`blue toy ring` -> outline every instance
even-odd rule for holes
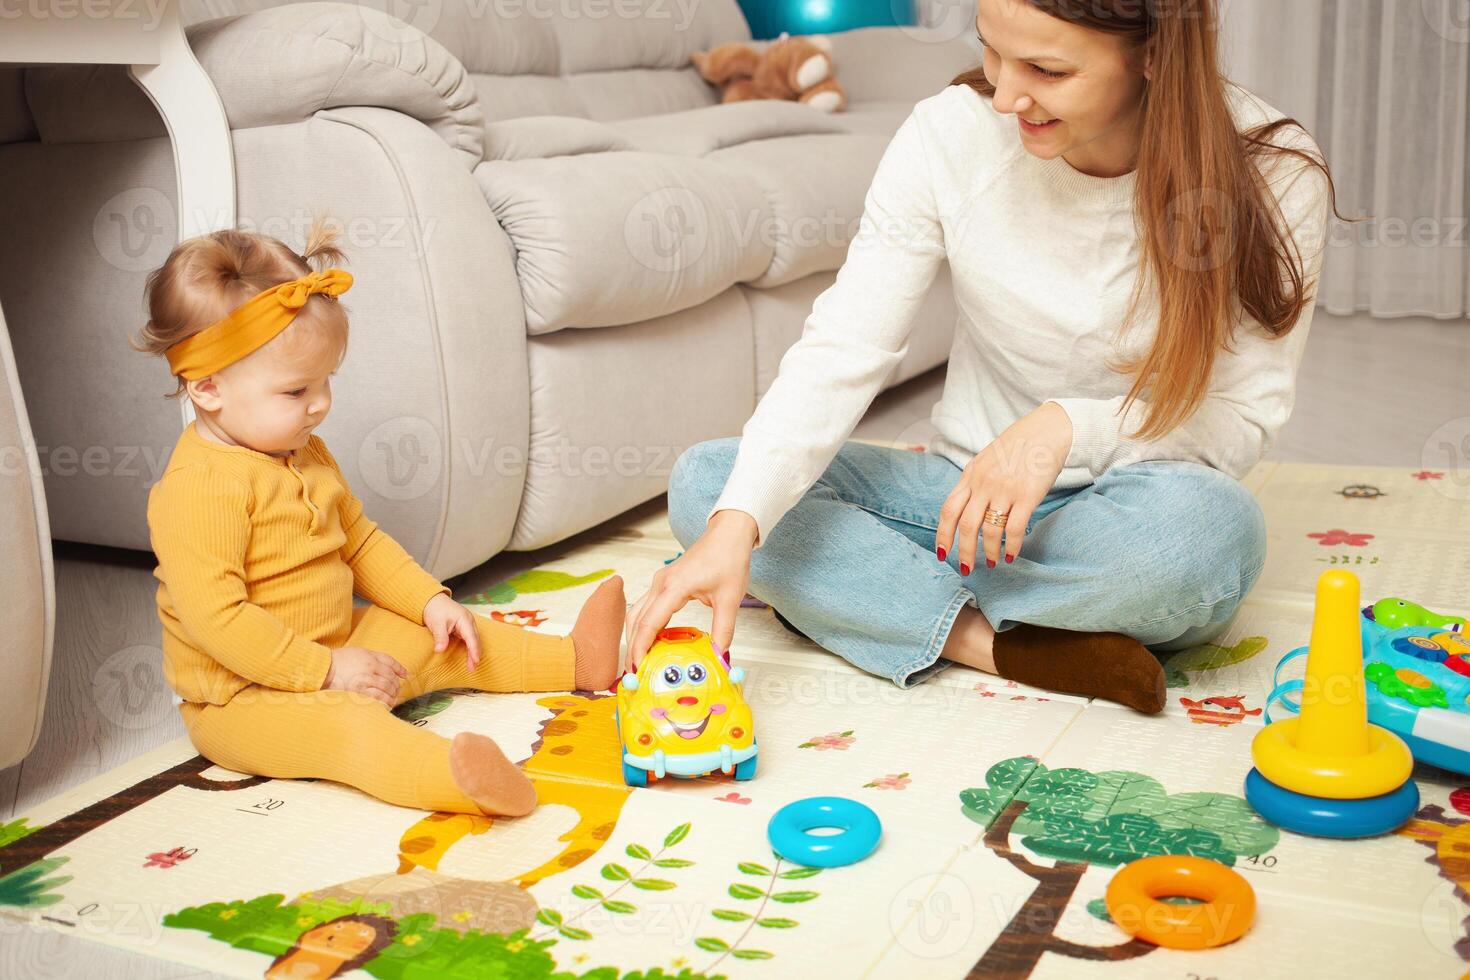
[[[828,868],[848,865],[864,859],[876,848],[881,836],[881,823],[876,813],[868,806],[848,798],[826,796],[807,798],[789,803],[774,814],[768,825],[768,839],[777,856],[806,866]],[[819,828],[836,828],[840,833],[829,835],[814,835],[809,832]]]
[[[1356,799],[1331,799],[1300,794],[1270,782],[1253,767],[1245,779],[1245,795],[1248,802],[1267,822],[1284,829],[1311,836],[1343,839],[1376,836],[1396,829],[1412,817],[1419,805],[1419,791],[1411,779],[1397,789],[1379,796]]]

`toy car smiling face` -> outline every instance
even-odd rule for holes
[[[665,768],[675,775],[694,775],[724,767],[717,761],[723,756],[737,759],[753,746],[752,715],[740,689],[744,670],[728,672],[707,635],[698,629],[676,627],[663,630],[641,663],[636,678],[626,678],[619,688],[619,725],[629,760],[647,760],[651,769]],[[689,765],[678,763],[682,756]]]

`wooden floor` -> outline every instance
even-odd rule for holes
[[[34,752],[19,766],[0,772],[0,821],[24,814],[38,803],[184,733],[158,666],[160,655],[152,554],[61,544],[56,545],[57,617],[54,663],[42,735]],[[1318,313],[1300,373],[1297,407],[1270,456],[1282,460],[1446,468],[1470,466],[1470,445],[1458,447],[1459,459],[1451,461],[1435,432],[1450,421],[1470,415],[1470,323],[1421,320],[1372,321],[1367,318],[1340,318]],[[18,929],[0,921],[0,977],[191,977],[209,974],[41,930]],[[925,441],[931,432],[927,419],[944,380],[942,367],[880,396],[854,434],[861,438]],[[595,529],[541,552],[505,553],[449,582],[457,595],[470,594],[535,565],[581,539],[600,533]],[[642,506],[650,511],[663,508],[661,497]]]

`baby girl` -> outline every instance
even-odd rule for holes
[[[149,495],[147,514],[154,551],[166,678],[184,702],[179,706],[191,739],[202,755],[231,770],[280,778],[319,777],[346,783],[391,803],[430,810],[507,815],[528,814],[536,804],[535,788],[489,737],[466,731],[449,740],[393,716],[391,707],[436,688],[468,687],[491,692],[607,689],[616,678],[625,605],[621,578],[611,577],[589,598],[568,637],[539,634],[474,615],[367,516],[321,437],[312,433],[331,409],[330,379],[345,355],[349,320],[337,297],[353,283],[350,273],[332,266],[344,256],[319,222],[301,256],[270,236],[227,230],[183,241],[147,280],[150,320],[135,348],[166,356],[179,385],[171,397],[187,393],[196,412]],[[354,609],[354,591],[372,604]]]

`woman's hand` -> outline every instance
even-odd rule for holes
[[[1005,560],[1010,563],[1019,552],[1032,513],[1051,488],[1062,469],[1071,447],[1073,432],[1070,418],[1059,404],[1048,401],[1014,423],[972,459],[942,507],[936,539],[936,554],[942,562],[955,542],[957,532],[961,575],[968,575],[975,565],[978,538],[983,532],[983,548],[988,567],[995,567],[1002,552],[1003,530]],[[982,521],[987,508],[1010,516],[1004,529]]]
[[[407,677],[407,671],[401,664],[389,655],[362,647],[350,646],[332,650],[331,663],[323,689],[352,691],[375,698],[391,708],[396,702],[402,679]]]
[[[423,611],[424,624],[435,637],[435,652],[442,652],[446,647],[451,635],[456,635],[464,641],[468,649],[467,664],[470,670],[476,669],[480,656],[479,636],[474,613],[445,593],[438,593],[429,600]]]
[[[723,650],[728,650],[733,636],[736,614],[747,590],[751,556],[758,531],[754,518],[742,511],[720,510],[711,517],[704,532],[684,554],[655,574],[649,591],[631,607],[625,626],[631,667],[635,670],[659,631],[668,625],[669,618],[693,597],[713,609],[712,640]]]

